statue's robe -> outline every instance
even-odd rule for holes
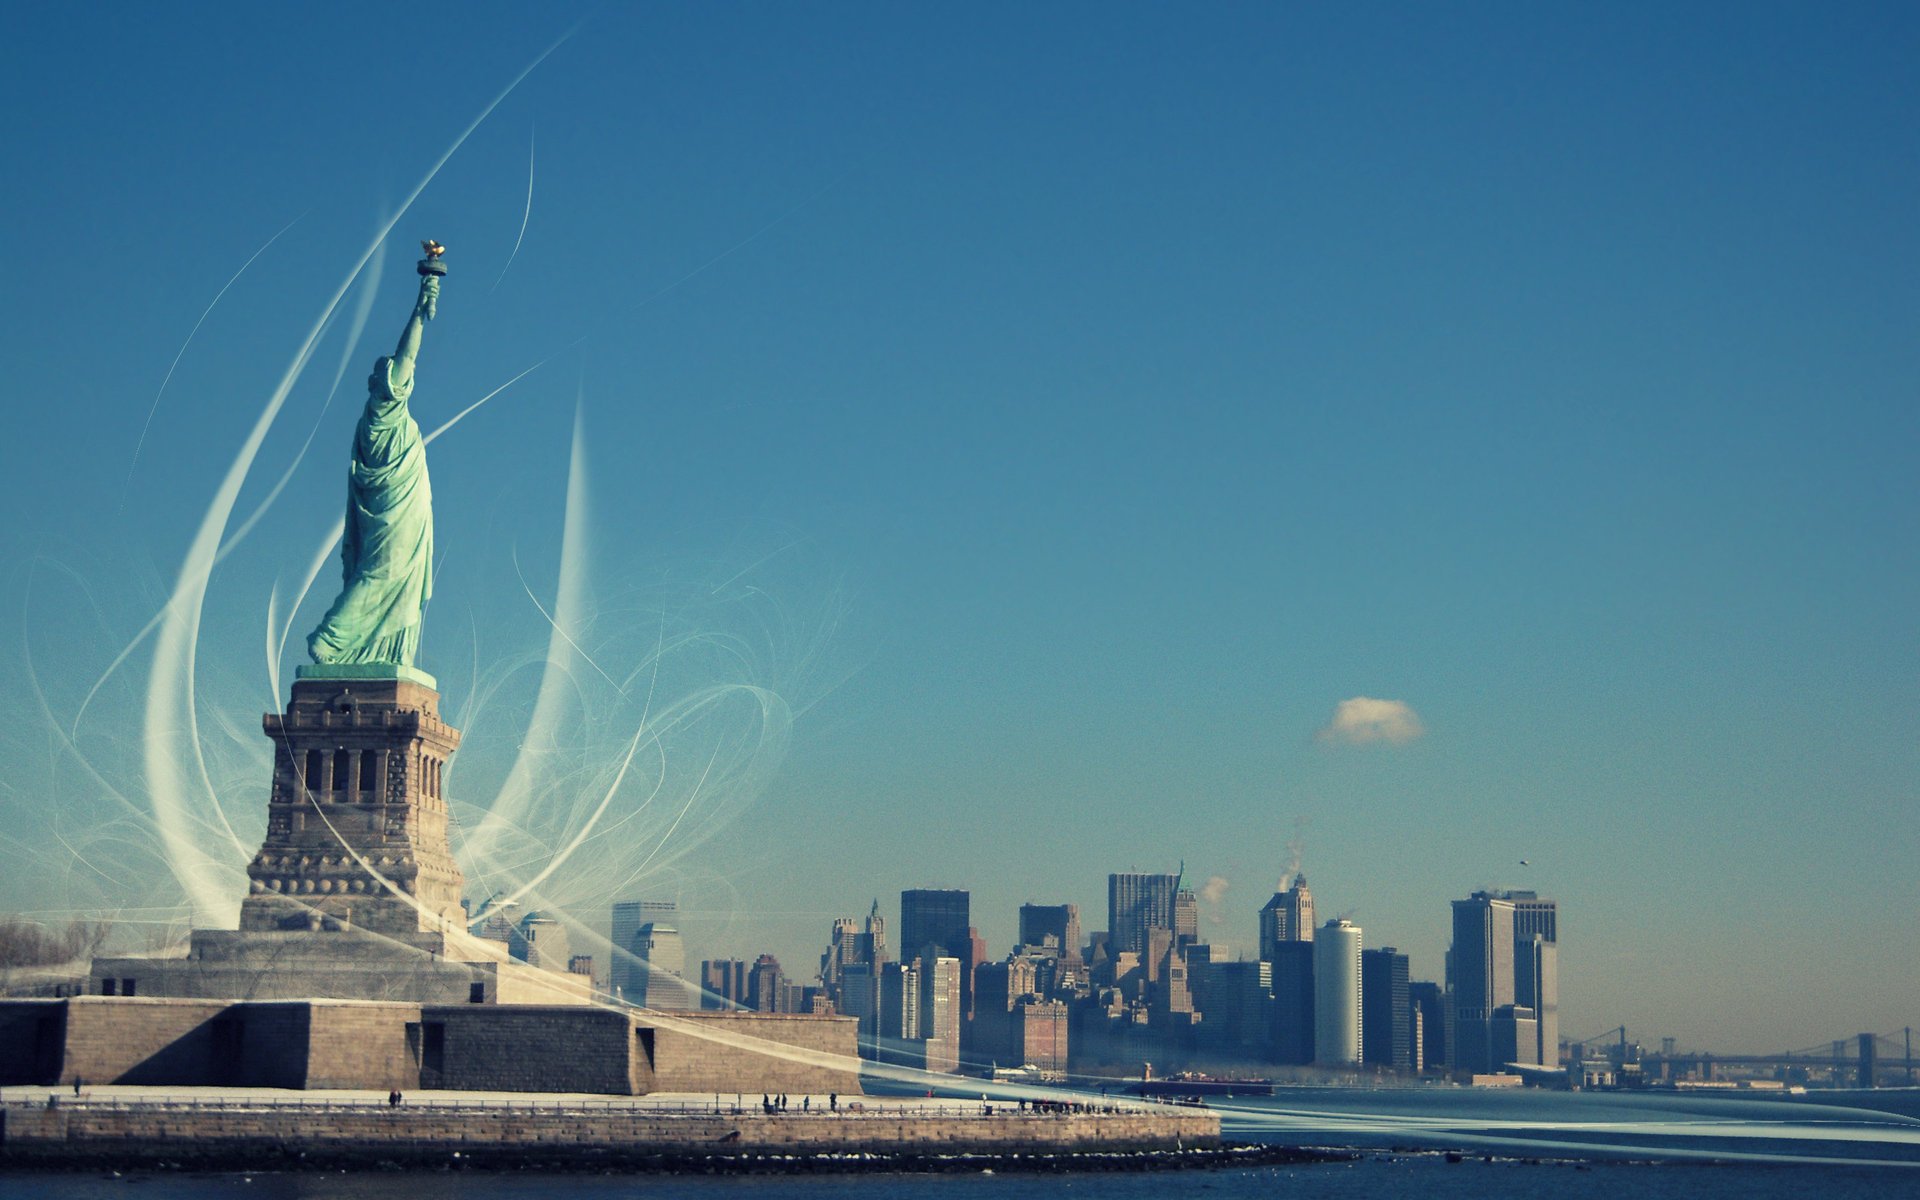
[[[342,547],[344,589],[307,642],[315,663],[372,663],[412,665],[418,650],[423,607],[432,594],[433,539],[431,493],[423,441],[406,404],[413,384],[397,385],[388,358],[376,370],[368,402],[356,430]]]

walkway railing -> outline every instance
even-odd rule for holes
[[[777,1120],[805,1120],[1024,1117],[1048,1119],[1064,1116],[1136,1116],[1188,1107],[1170,1103],[1104,1104],[1045,1102],[1022,1109],[1018,1102],[939,1100],[909,1104],[874,1102],[873,1098],[843,1099],[836,1110],[824,1101],[806,1109],[791,1102],[786,1110],[766,1111],[758,1099],[723,1097],[720,1102],[683,1099],[670,1101],[620,1097],[531,1099],[406,1093],[398,1106],[378,1098],[208,1096],[181,1098],[68,1095],[59,1091],[13,1088],[0,1098],[0,1108],[15,1110],[55,1108],[86,1112],[201,1112],[252,1113],[290,1111],[327,1113],[440,1112],[478,1112],[527,1115],[676,1115]]]

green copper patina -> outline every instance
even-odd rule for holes
[[[437,243],[429,243],[429,258],[421,263],[422,282],[416,304],[393,355],[379,359],[369,380],[369,399],[355,433],[342,550],[344,588],[307,642],[314,663],[323,665],[374,664],[411,668],[418,650],[423,607],[432,594],[433,530],[430,483],[421,433],[408,408],[423,325],[436,315],[440,274]]]

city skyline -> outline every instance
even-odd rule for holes
[[[1355,1000],[1353,1037],[1360,1038],[1359,976],[1363,957],[1385,955],[1395,962],[1397,986],[1434,987],[1436,997],[1448,989],[1448,958],[1454,953],[1462,909],[1483,913],[1491,909],[1504,914],[1504,923],[1487,930],[1493,948],[1477,970],[1485,974],[1493,998],[1481,1023],[1490,1031],[1466,1037],[1466,1052],[1478,1056],[1491,1055],[1493,1010],[1518,1003],[1534,1005],[1526,1027],[1536,1062],[1550,1063],[1563,1040],[1610,1044],[1614,1027],[1567,1029],[1560,1020],[1560,997],[1565,991],[1559,968],[1558,937],[1560,901],[1531,889],[1476,889],[1470,896],[1449,901],[1454,935],[1442,941],[1440,951],[1424,962],[1393,945],[1377,946],[1369,942],[1349,946]],[[1835,1027],[1822,1034],[1777,1045],[1756,1045],[1752,1034],[1719,1041],[1694,1035],[1676,1035],[1663,1026],[1645,1025],[1628,1030],[1635,1043],[1679,1044],[1689,1051],[1717,1053],[1776,1053],[1812,1049],[1854,1038],[1860,1030],[1848,1033]],[[946,888],[906,888],[897,893],[896,905],[904,904],[909,896],[939,905],[958,905],[972,921],[997,919],[974,908],[970,889]],[[1261,956],[1258,935],[1248,941],[1214,942],[1215,962],[1271,962]],[[1015,940],[999,942],[986,938],[985,966],[1004,964],[1013,951],[1025,944]],[[806,920],[826,919],[831,930],[819,943],[831,948],[845,926],[859,923],[848,917],[823,918],[827,909],[804,913]],[[769,952],[737,941],[718,953],[717,960],[751,958]],[[785,980],[796,989],[820,983],[826,976],[810,974],[805,968],[785,972]],[[1141,876],[1136,872],[1109,873],[1109,895],[1125,879],[1158,878],[1173,879],[1177,876]],[[1071,951],[1084,950],[1089,939],[1104,938],[1111,932],[1088,927]],[[1275,963],[1270,985],[1276,994],[1281,994],[1285,965]],[[1028,901],[1019,907],[1051,910],[1075,906],[1071,901],[1050,904]],[[902,955],[897,947],[884,947],[886,956],[896,964],[916,958],[912,952]],[[781,962],[811,963],[815,959],[802,950],[789,959],[776,952],[771,956]],[[1308,939],[1280,946],[1312,952],[1315,941]],[[1313,1047],[1317,1035],[1311,1025],[1302,1031],[1303,1046]],[[1326,929],[1349,926],[1347,917],[1335,917],[1324,923]],[[880,916],[882,899],[877,896],[869,906],[870,918]],[[1895,1025],[1871,1031],[1884,1036],[1905,1026]],[[1403,990],[1397,1003],[1411,1003]],[[1591,1007],[1576,1003],[1576,1013]],[[706,956],[705,950],[697,950],[693,957]],[[735,913],[726,913],[725,920],[739,916]],[[690,914],[698,924],[702,914]],[[1605,1020],[1605,1014],[1598,1014],[1592,1020]]]
[[[775,1001],[757,993],[743,1006],[858,1017],[862,1057],[931,1071],[986,1075],[1007,1067],[1046,1078],[1101,1078],[1145,1060],[1168,1072],[1224,1072],[1235,1078],[1269,1073],[1352,1084],[1373,1075],[1440,1073],[1457,1081],[1500,1086],[1543,1081],[1543,1068],[1572,1087],[1891,1086],[1912,1078],[1911,1028],[1825,1039],[1811,1046],[1753,1055],[1628,1032],[1624,1027],[1568,1042],[1558,1032],[1558,901],[1531,890],[1473,894],[1452,904],[1455,939],[1446,956],[1445,983],[1412,978],[1408,956],[1393,947],[1365,947],[1363,930],[1345,918],[1329,919],[1317,939],[1270,939],[1258,960],[1235,957],[1162,925],[1148,929],[1149,952],[1120,951],[1106,930],[1063,942],[1050,930],[1076,906],[1022,905],[1021,928],[1050,927],[1044,937],[1024,937],[1004,959],[988,956],[970,971],[933,941],[902,963],[888,960],[883,938],[852,939],[852,921],[836,919],[821,975],[808,985],[789,978]],[[917,907],[968,909],[969,892],[907,888],[900,896],[902,915]],[[1139,890],[1143,876],[1111,874],[1110,896]],[[719,987],[700,1000],[704,1008],[733,1007],[736,992]],[[936,977],[952,992],[944,1011],[928,989]],[[745,963],[703,962],[702,976]],[[958,1002],[969,985],[978,1007]],[[878,929],[877,899],[865,928]],[[840,971],[825,971],[846,950]],[[772,955],[758,961],[779,970]]]
[[[864,11],[422,7],[435,46],[379,36],[391,13],[348,3],[318,19],[282,10],[22,10],[0,51],[8,172],[0,347],[9,368],[0,603],[0,913],[111,919],[133,950],[236,921],[270,776],[262,737],[339,569],[326,547],[360,383],[427,236],[446,243],[448,274],[412,403],[432,446],[438,564],[419,657],[464,739],[443,780],[469,890],[563,921],[580,956],[617,897],[675,899],[688,959],[767,953],[810,975],[831,922],[911,887],[967,888],[979,934],[1003,956],[1023,902],[1070,903],[1100,925],[1108,874],[1184,871],[1201,935],[1254,951],[1258,908],[1299,868],[1313,880],[1318,922],[1345,916],[1438,980],[1451,902],[1481,890],[1537,889],[1566,908],[1559,1026],[1576,1038],[1622,1023],[1695,1044],[1764,1051],[1908,1023],[1919,893],[1920,695],[1912,352],[1920,166],[1908,154],[1920,15],[1908,6],[1497,11],[1097,8]]]

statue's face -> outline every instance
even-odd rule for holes
[[[373,371],[368,378],[368,390],[370,395],[380,392],[385,387],[391,358],[383,356],[377,360]]]

